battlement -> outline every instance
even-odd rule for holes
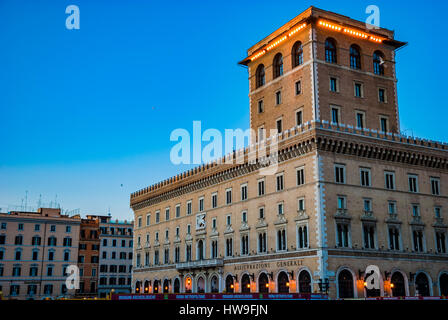
[[[247,164],[250,154],[256,153],[260,150],[271,150],[272,144],[277,144],[279,152],[295,138],[310,138],[314,136],[311,133],[319,130],[325,132],[340,133],[346,135],[362,137],[395,143],[407,147],[416,147],[447,152],[448,159],[448,143],[386,132],[376,131],[378,130],[356,128],[350,125],[330,123],[327,121],[323,120],[321,121],[311,121],[284,131],[263,141],[251,145],[243,149],[237,150],[221,158],[194,168],[149,186],[131,194],[130,199],[132,205],[141,201],[150,193],[159,193],[169,189],[177,184],[184,183],[193,183],[202,179],[206,176],[218,173],[224,173],[230,169],[243,165],[238,163],[226,164],[226,160],[237,159],[244,156],[244,163]],[[257,161],[264,161],[264,157],[256,157]]]

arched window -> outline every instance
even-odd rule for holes
[[[256,88],[258,88],[264,85],[265,83],[265,69],[263,64],[261,64],[257,67],[256,72]]]
[[[422,296],[430,296],[430,291],[428,277],[422,272],[418,274],[415,281],[416,289],[417,290],[419,295]]]
[[[159,293],[159,282],[158,280],[154,280],[153,291],[153,293]]]
[[[226,278],[226,293],[232,293],[234,292],[234,288],[233,277],[230,275],[229,274]]]
[[[169,291],[169,282],[166,278],[163,283],[163,293],[168,293]]]
[[[373,55],[373,65],[374,73],[378,75],[384,75],[384,56],[382,52],[380,51],[375,51]]]
[[[250,279],[249,275],[245,274],[244,274],[241,279],[241,292],[244,293],[250,293],[251,289]]]
[[[219,291],[218,279],[217,276],[213,276],[211,279],[211,283],[210,281],[211,287],[211,293],[218,293]]]
[[[191,277],[186,277],[185,280],[185,293],[191,293],[192,291],[192,281]]]
[[[282,270],[278,276],[277,282],[278,284],[278,293],[289,293],[289,280],[288,275],[284,272]]]
[[[354,298],[354,297],[353,276],[352,276],[351,272],[345,269],[340,272],[338,276],[338,282],[339,298]]]
[[[269,291],[269,282],[268,277],[265,273],[261,273],[259,277],[258,284],[260,294],[261,293],[268,293]]]
[[[303,64],[303,52],[302,43],[299,41],[298,41],[293,45],[292,50],[291,56],[292,58],[292,67],[294,68],[302,64]]]
[[[174,281],[173,292],[176,293],[180,293],[180,281],[177,277]]]
[[[391,278],[392,296],[395,297],[399,297],[404,296],[406,295],[405,290],[405,283],[403,275],[399,272],[394,272]]]
[[[298,282],[299,280],[299,292],[302,293],[311,293],[311,277],[308,271],[304,270],[300,272]]]
[[[199,240],[197,244],[197,259],[199,260],[203,260],[204,258],[204,245],[202,240]]]
[[[353,69],[361,69],[361,57],[360,50],[359,46],[355,45],[351,45],[350,50],[350,67]]]
[[[440,276],[439,280],[439,284],[440,294],[442,296],[448,296],[448,273],[444,273]]]
[[[203,277],[199,277],[197,281],[197,293],[204,293],[205,291],[205,282]]]
[[[144,283],[144,293],[149,293],[149,282],[147,279]]]
[[[283,75],[283,58],[281,53],[279,53],[274,57],[273,64],[273,77],[274,79],[278,77]]]
[[[141,286],[141,282],[139,281],[137,281],[135,287],[135,293],[140,293]]]
[[[335,40],[331,38],[328,38],[325,43],[325,56],[326,62],[333,63],[337,63],[337,59],[336,44]]]

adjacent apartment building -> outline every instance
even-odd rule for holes
[[[87,215],[86,218],[81,219],[79,242],[79,253],[78,257],[79,279],[80,277],[79,287],[76,291],[76,296],[90,298],[98,296],[98,277],[99,263],[100,241],[99,233],[100,217],[92,215]]]
[[[78,257],[79,234],[81,221],[80,217],[71,217],[62,215],[60,209],[41,208],[36,212],[27,212],[15,211],[8,213],[0,213],[0,289],[4,298],[25,300],[61,297],[72,297],[75,290],[68,290],[65,284],[66,278],[66,268],[70,265],[76,265]]]
[[[328,291],[331,298],[350,298],[375,296],[448,295],[447,212],[448,208],[448,147],[446,143],[401,135],[397,93],[396,50],[406,45],[394,38],[394,32],[386,29],[368,29],[364,23],[336,13],[311,7],[251,47],[240,64],[247,67],[249,80],[250,126],[256,133],[251,137],[255,150],[277,146],[278,169],[272,175],[262,171],[266,163],[249,161],[252,148],[237,152],[245,157],[242,164],[208,163],[131,194],[130,203],[135,215],[135,236],[133,282],[133,292],[297,292],[304,293]],[[379,289],[367,289],[365,269],[373,264],[379,268]],[[267,135],[272,128],[278,133],[273,136]]]
[[[100,222],[99,227],[100,231],[99,235],[100,241],[99,280],[98,294],[100,298],[104,298],[113,291],[115,293],[131,293],[131,281],[133,254],[133,221],[125,221],[114,220],[109,216],[99,216]]]

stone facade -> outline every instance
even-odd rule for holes
[[[263,163],[249,161],[251,147],[242,151],[246,161],[242,164],[219,164],[217,160],[131,194],[131,205],[135,214],[135,233],[133,289],[137,292],[320,292],[327,282],[330,298],[341,298],[394,295],[448,295],[447,226],[442,214],[448,205],[448,144],[409,137],[400,136],[395,69],[395,50],[405,44],[393,39],[393,32],[385,29],[367,30],[364,24],[344,16],[311,7],[248,50],[248,57],[239,63],[248,66],[250,90],[250,126],[258,133],[252,141],[256,150],[273,146],[275,139],[259,135],[259,128],[278,129],[278,168],[274,175],[262,175]],[[380,290],[367,290],[365,269],[371,265],[379,266]],[[260,78],[260,65],[264,65],[264,77]],[[301,42],[302,50],[295,51],[297,41]],[[280,67],[278,57],[281,52],[283,61]],[[331,50],[328,40],[335,45]]]
[[[0,290],[5,298],[26,300],[31,299],[39,299],[59,297],[72,297],[75,290],[67,290],[65,285],[66,277],[66,268],[70,265],[77,265],[79,237],[81,218],[62,215],[60,209],[41,208],[36,212],[20,212],[0,213]]]

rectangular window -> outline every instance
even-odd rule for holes
[[[432,177],[430,179],[431,187],[431,191],[432,195],[440,195],[440,178]]]
[[[409,191],[414,193],[418,193],[418,176],[414,175],[408,175],[408,177]]]
[[[211,202],[212,204],[212,208],[217,208],[217,193],[213,193],[212,196]]]
[[[304,167],[299,167],[301,168],[296,169],[296,178],[297,186],[304,185],[305,183]]]
[[[212,228],[215,229],[216,229],[217,225],[217,220],[218,219],[214,218],[212,220]]]
[[[345,223],[337,223],[336,225],[337,233],[336,231],[337,241],[337,246],[340,247],[349,247],[349,238],[350,236],[349,225]]]
[[[369,199],[364,199],[364,211],[365,213],[369,213],[372,212],[372,201]]]
[[[338,183],[345,184],[345,165],[335,165],[335,182]]]
[[[264,219],[265,217],[264,211],[264,207],[260,207],[259,210],[259,219]]]
[[[371,177],[370,179],[371,173],[370,169],[366,168],[361,168],[360,171],[360,180],[361,186],[370,187],[371,185]]]
[[[278,211],[278,215],[283,215],[284,213],[284,207],[283,203],[278,203],[277,205]]]
[[[434,207],[434,213],[436,218],[441,218],[441,207]]]
[[[226,222],[227,226],[230,226],[231,224],[231,215],[227,215],[226,218]]]
[[[232,189],[230,188],[231,189],[227,189],[226,192],[226,204],[231,204],[232,202]]]
[[[199,212],[205,211],[204,210],[204,198],[202,197],[200,198],[199,199],[199,204],[198,202]]]
[[[186,214],[188,215],[192,214],[192,202],[190,199],[188,202],[187,200],[186,210]]]
[[[276,105],[280,105],[282,102],[282,96],[281,91],[277,91],[275,94],[276,98]]]
[[[263,178],[262,180],[258,180],[258,196],[261,196],[265,194],[265,182]]]
[[[264,131],[265,133],[265,130],[263,126],[262,126],[258,128],[258,141],[263,141],[265,136]]]
[[[295,93],[296,95],[300,95],[302,91],[301,85],[301,81],[296,81],[295,84]]]
[[[340,109],[337,107],[332,107],[331,110],[331,115],[332,123],[337,124],[341,123],[340,122]]]
[[[388,204],[388,213],[391,215],[393,215],[397,213],[396,208],[396,202],[394,201],[389,201]]]
[[[276,122],[277,132],[280,133],[282,132],[282,119],[278,119]]]
[[[363,84],[356,82],[355,81],[354,88],[354,93],[355,97],[362,98],[363,96]]]
[[[176,204],[175,210],[175,214],[176,218],[179,218],[181,213],[181,207],[179,203],[177,206]]]
[[[392,250],[400,250],[400,231],[398,227],[399,226],[391,226],[388,228],[389,234],[389,248]]]
[[[303,198],[299,198],[298,201],[298,211],[300,212],[305,210],[305,199]]]
[[[338,203],[337,203],[339,211],[340,210],[345,210],[347,208],[346,205],[346,198],[343,196],[338,196]]]
[[[385,171],[385,188],[390,190],[394,190],[395,188],[395,174],[396,173],[392,172]]]
[[[247,223],[248,222],[247,215],[247,211],[242,211],[242,221],[243,223]]]
[[[447,252],[446,247],[446,232],[444,231],[439,231],[436,231],[436,248],[438,253],[445,253]]]
[[[423,252],[424,250],[424,238],[423,231],[421,230],[413,230],[413,239],[414,251],[419,252]]]
[[[301,126],[303,123],[303,110],[300,110],[296,111],[296,126]]]
[[[282,191],[284,188],[284,177],[283,173],[276,175],[276,190],[278,191]]]
[[[363,227],[363,234],[364,238],[363,240],[364,248],[369,249],[374,249],[376,248],[375,243],[375,225],[373,224],[364,224]]]
[[[413,204],[412,207],[412,216],[415,217],[420,217],[420,206],[417,204]]]
[[[166,208],[165,211],[165,221],[171,220],[170,219],[170,208]]]
[[[157,223],[161,222],[160,221],[160,211],[156,211],[155,214],[156,214],[155,221]]]
[[[332,92],[336,92],[340,91],[338,89],[338,79],[334,77],[331,77],[330,80],[330,91]]]
[[[382,103],[386,103],[386,90],[382,88],[379,88],[378,91],[378,101]]]
[[[264,104],[263,100],[259,100],[258,103],[258,113],[263,113],[264,111]]]
[[[150,214],[147,214],[146,217],[146,226],[149,226],[150,224]]]
[[[243,201],[247,200],[248,196],[247,184],[245,184],[241,186],[241,201]]]
[[[356,111],[356,124],[357,128],[364,129],[365,127],[365,113],[363,112],[358,111],[357,113]]]
[[[388,129],[388,118],[386,117],[380,117],[380,129],[382,132],[386,132],[390,131]]]

